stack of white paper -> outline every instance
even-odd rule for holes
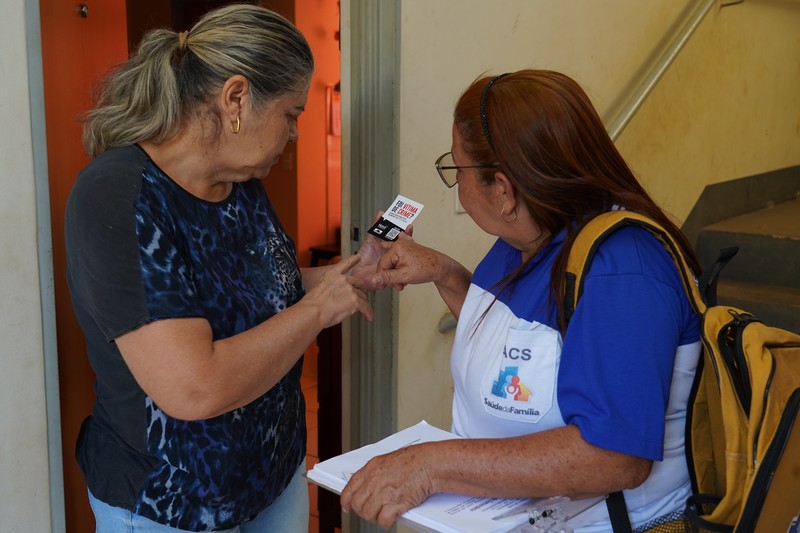
[[[497,516],[530,500],[523,499],[474,497],[450,494],[435,494],[418,506],[408,511],[399,520],[406,525],[419,531],[450,533],[497,533],[506,532],[527,521],[527,516],[524,512],[507,518],[497,518]],[[351,475],[362,467],[372,458],[413,444],[460,438],[456,435],[432,426],[424,421],[388,437],[378,442],[352,451],[317,464],[306,474],[309,480],[338,494],[342,491]]]

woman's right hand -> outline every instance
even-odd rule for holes
[[[387,249],[378,261],[377,272],[382,277],[384,285],[393,287],[401,291],[407,284],[434,283],[441,297],[455,317],[458,318],[470,284],[472,275],[465,267],[447,255],[417,243],[411,237],[402,235],[398,240],[386,245]]]
[[[373,320],[373,310],[367,299],[367,288],[363,280],[347,274],[350,269],[361,260],[358,255],[353,255],[331,266],[313,287],[296,305],[317,306],[321,322],[321,329],[336,325],[357,312],[369,320]]]
[[[391,243],[384,244],[387,249],[378,261],[377,270],[386,286],[392,286],[398,290],[402,290],[407,284],[417,284],[429,282],[438,283],[445,279],[454,262],[451,258],[433,249],[416,243],[412,238],[405,236]]]

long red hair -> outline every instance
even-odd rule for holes
[[[616,148],[586,93],[574,80],[558,72],[543,70],[521,70],[498,78],[482,76],[465,90],[455,108],[454,121],[461,137],[463,148],[475,165],[497,164],[513,183],[518,195],[537,224],[551,238],[566,228],[566,240],[553,265],[550,290],[560,326],[564,330],[564,302],[560,292],[568,251],[577,233],[590,219],[616,205],[651,218],[666,228],[681,248],[695,274],[700,276],[701,268],[692,247],[679,229],[645,191]],[[523,265],[502,282],[509,288],[527,266]],[[484,181],[490,182],[496,169],[481,171]]]

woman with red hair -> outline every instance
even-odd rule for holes
[[[648,216],[670,231],[697,274],[701,270],[687,239],[644,190],[615,147],[584,90],[571,78],[553,71],[527,70],[476,80],[462,95],[455,108],[451,150],[436,161],[437,172],[448,187],[457,185],[462,207],[482,230],[498,238],[473,273],[448,256],[405,237],[388,246],[377,268],[385,284],[401,289],[407,284],[433,282],[458,322],[451,358],[454,391],[452,431],[466,439],[419,444],[372,460],[350,480],[341,497],[343,508],[387,528],[403,513],[436,492],[496,497],[546,497],[561,495],[577,499],[622,491],[634,528],[681,514],[691,490],[684,454],[684,427],[688,396],[700,352],[699,320],[688,300],[673,260],[658,239],[640,227],[624,227],[601,243],[585,279],[584,291],[568,325],[560,292],[568,250],[579,230],[594,217],[609,210],[624,209]],[[611,531],[608,511],[603,504],[584,512],[578,532]]]

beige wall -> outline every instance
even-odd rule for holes
[[[47,427],[45,399],[42,315],[37,244],[37,216],[28,67],[26,54],[19,52],[26,49],[26,2],[22,0],[6,0],[0,23],[0,124],[5,125],[0,131],[0,161],[3,167],[0,173],[0,302],[0,518],[0,532],[35,531],[50,531],[50,487],[48,473]],[[42,102],[37,102],[38,109],[43,113]]]
[[[705,186],[800,164],[800,2],[789,0],[747,0],[741,4],[711,12],[632,122],[616,143],[645,185],[660,203],[680,221],[684,221]]]
[[[447,252],[472,269],[493,239],[479,231],[466,214],[455,214],[455,190],[444,189],[433,168],[434,159],[450,148],[452,108],[461,91],[482,72],[497,73],[528,67],[560,70],[580,81],[605,117],[635,76],[696,1],[680,0],[605,0],[599,3],[582,0],[498,0],[490,3],[480,0],[403,0],[399,2],[399,192],[424,203],[426,208],[414,228],[417,241]],[[742,4],[724,8],[715,5],[617,142],[620,150],[660,204],[682,222],[705,185],[800,163],[800,3],[789,1],[747,0]],[[452,387],[448,359],[453,333],[439,334],[436,324],[448,310],[432,286],[409,287],[400,295],[398,351],[398,427],[404,427],[422,419],[449,428]]]

